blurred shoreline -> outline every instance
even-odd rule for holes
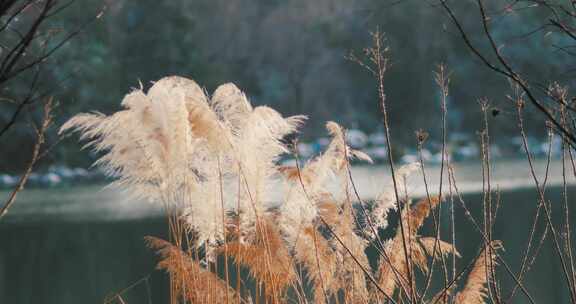
[[[107,188],[105,183],[100,182],[95,184],[74,186],[62,188],[38,188],[26,189],[19,194],[18,200],[5,219],[7,223],[58,221],[70,222],[87,221],[119,221],[163,217],[164,213],[160,205],[144,201],[129,199],[122,191]],[[491,181],[490,186],[492,191],[508,191],[535,188],[529,167],[526,160],[495,160],[490,168]],[[352,167],[352,177],[361,199],[366,201],[375,199],[384,189],[390,189],[391,181],[388,165],[359,165]],[[443,185],[443,195],[456,194],[456,189],[461,194],[481,193],[489,184],[482,182],[482,166],[480,161],[452,163],[457,187],[449,187],[448,169],[444,168]],[[406,180],[410,197],[423,197],[427,195],[427,190],[424,184],[421,169]],[[426,165],[425,169],[429,195],[434,195],[439,191],[441,165]],[[546,187],[559,187],[563,185],[562,164],[561,160],[551,160],[548,172]],[[534,170],[542,186],[546,169],[546,160],[534,160]],[[568,186],[576,184],[571,167],[566,166],[566,182]],[[280,202],[282,198],[272,195],[270,200]],[[274,188],[284,186],[279,183],[271,187],[272,192],[277,193]],[[8,190],[1,190],[0,195],[5,198],[8,194]],[[335,180],[332,186],[337,190],[339,183]]]

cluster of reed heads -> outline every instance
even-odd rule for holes
[[[169,273],[172,303],[486,303],[500,242],[486,242],[464,276],[459,275],[438,290],[430,291],[433,269],[460,255],[453,244],[442,240],[437,236],[423,236],[418,233],[425,221],[443,201],[435,195],[412,203],[406,178],[421,167],[416,163],[397,169],[392,181],[383,181],[383,191],[374,201],[363,202],[357,193],[350,171],[350,159],[371,163],[369,155],[346,146],[345,130],[335,122],[325,124],[332,140],[323,153],[301,165],[281,166],[278,160],[295,150],[287,138],[298,131],[306,116],[282,117],[277,111],[265,106],[253,107],[242,91],[232,84],[220,85],[210,98],[193,80],[174,76],[160,79],[145,93],[142,88],[130,92],[122,101],[123,110],[108,116],[100,113],[79,114],[62,126],[62,132],[73,130],[80,132],[88,147],[100,153],[96,164],[115,180],[112,185],[136,198],[162,204],[168,218],[169,240],[147,236],[146,241],[160,256],[158,267]],[[386,229],[393,231],[392,236],[385,239],[382,232]],[[397,218],[395,227],[388,227],[391,216]],[[369,247],[375,254],[367,255]]]

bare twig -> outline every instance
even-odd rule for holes
[[[0,220],[4,217],[15,202],[19,192],[23,190],[26,183],[39,157],[41,148],[45,141],[45,134],[52,122],[52,109],[53,105],[52,98],[49,98],[44,105],[44,112],[40,127],[35,127],[36,137],[36,142],[33,149],[31,157],[24,172],[20,178],[16,186],[12,191],[0,210]]]

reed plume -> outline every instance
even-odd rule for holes
[[[122,102],[123,110],[109,116],[100,113],[78,114],[62,126],[60,133],[73,130],[82,132],[81,139],[89,140],[85,147],[90,147],[103,154],[95,164],[103,168],[109,176],[116,178],[113,184],[124,190],[128,190],[133,195],[160,202],[169,200],[166,193],[176,193],[185,186],[193,185],[201,176],[190,168],[206,169],[200,161],[206,154],[203,150],[203,143],[210,137],[201,137],[207,134],[195,134],[192,130],[198,130],[201,121],[189,121],[199,116],[197,108],[206,107],[206,97],[201,89],[194,81],[172,75],[157,81],[146,94],[142,89],[137,89],[125,96]]]
[[[503,247],[501,241],[493,241],[485,247],[480,254],[468,276],[467,281],[463,289],[455,295],[455,303],[460,304],[468,303],[475,304],[485,304],[488,297],[488,289],[487,285],[492,279],[492,270],[497,264],[497,250],[501,250]]]
[[[360,237],[355,234],[353,215],[349,207],[345,207],[342,213],[338,212],[343,208],[332,196],[327,187],[328,182],[340,177],[345,177],[346,169],[345,165],[349,158],[356,158],[371,162],[368,156],[347,146],[345,141],[344,130],[336,122],[327,122],[326,127],[332,138],[324,153],[306,163],[302,170],[295,168],[284,168],[284,173],[287,178],[287,193],[284,203],[281,207],[281,226],[287,242],[294,245],[294,252],[296,260],[304,265],[314,285],[314,293],[316,302],[323,302],[328,298],[336,294],[339,288],[351,286],[359,296],[367,296],[364,274],[353,266],[350,262],[346,261],[346,270],[341,270],[351,281],[346,282],[336,275],[337,262],[343,261],[347,254],[336,244],[331,245],[329,241],[316,229],[319,215],[340,235],[347,245],[364,264],[369,265],[364,251],[366,244]]]
[[[314,303],[324,303],[331,298],[337,295],[340,285],[337,276],[338,259],[328,240],[313,226],[309,226],[303,228],[301,233],[294,247],[294,254],[297,261],[303,264],[307,271],[308,279],[312,282],[314,294]]]
[[[334,122],[327,122],[326,127],[332,138],[324,153],[307,162],[301,170],[295,167],[284,168],[280,168],[286,179],[286,188],[284,202],[280,208],[281,218],[281,224],[283,231],[287,237],[289,242],[294,242],[299,232],[297,227],[304,227],[311,226],[318,215],[318,205],[320,202],[325,203],[334,203],[334,200],[324,200],[331,195],[327,187],[329,182],[338,176],[343,174],[345,169],[344,165],[348,158],[355,157],[353,153],[360,154],[346,146],[342,128]]]
[[[170,274],[175,293],[173,297],[184,300],[189,303],[226,303],[226,292],[230,295],[234,295],[234,291],[223,281],[215,274],[201,267],[196,260],[176,246],[164,240],[150,236],[145,238],[149,247],[155,250],[161,259],[157,266],[158,269],[164,270]]]
[[[402,200],[406,197],[408,197],[407,183],[404,183],[413,173],[417,171],[420,166],[418,163],[410,163],[399,168],[395,174],[396,180],[403,181],[396,184],[396,191],[395,191],[394,187],[391,182],[380,195],[376,199],[374,202],[372,212],[369,214],[373,227],[365,227],[364,233],[370,236],[375,240],[377,237],[374,232],[379,230],[377,229],[385,229],[388,225],[388,214],[391,210],[395,210],[398,208],[398,204],[397,200]],[[396,199],[396,192],[397,191],[399,197]]]
[[[227,244],[227,248],[229,256],[233,257],[236,262],[249,268],[252,277],[256,279],[258,285],[264,288],[264,294],[267,299],[275,303],[284,298],[286,290],[293,282],[295,278],[295,274],[288,251],[284,243],[280,234],[273,223],[273,219],[266,217],[262,217],[256,224],[255,234],[251,237],[241,242],[237,240]]]
[[[297,127],[302,123],[303,117],[291,117],[287,119],[282,118],[279,113],[267,107],[258,107],[250,114],[250,119],[241,126],[234,137],[236,158],[238,162],[239,175],[242,181],[241,194],[241,206],[244,220],[243,227],[253,227],[257,217],[265,212],[267,204],[271,203],[270,192],[274,185],[273,178],[278,172],[277,162],[280,155],[288,151],[284,144],[279,141],[285,136],[296,131]]]
[[[350,159],[372,162],[369,156],[348,146],[344,129],[334,121],[326,124],[331,140],[325,151],[302,166],[284,167],[278,165],[279,159],[289,151],[283,140],[288,135],[296,132],[307,117],[301,116],[284,117],[272,108],[265,106],[253,107],[244,93],[232,83],[220,85],[211,97],[191,79],[173,76],[160,79],[146,92],[140,87],[123,97],[122,110],[110,115],[98,113],[78,114],[63,125],[60,132],[78,131],[87,145],[101,155],[95,164],[115,179],[111,185],[126,191],[132,196],[162,204],[168,213],[172,243],[148,236],[147,242],[161,257],[158,268],[169,272],[175,299],[196,303],[222,303],[235,296],[238,301],[252,301],[241,294],[241,284],[232,291],[228,274],[228,257],[233,258],[240,276],[240,266],[245,266],[257,284],[255,299],[273,303],[289,301],[289,291],[296,291],[301,302],[307,302],[301,283],[306,278],[313,289],[315,302],[373,303],[381,299],[378,288],[391,297],[399,287],[406,293],[415,284],[408,279],[413,266],[427,273],[429,257],[442,258],[452,253],[459,255],[453,246],[436,238],[419,236],[418,231],[432,210],[440,203],[438,199],[424,200],[411,207],[406,180],[410,174],[419,168],[418,163],[405,166],[396,171],[397,188],[387,187],[375,201],[361,218],[355,214],[356,203],[350,195],[353,186],[348,172]],[[381,241],[377,233],[388,226],[388,212],[399,208],[399,201],[404,203],[400,215],[400,225],[393,238],[384,242],[383,254],[375,268],[371,267],[366,251],[369,246]],[[479,260],[465,288],[456,297],[460,302],[483,303],[486,291],[480,273],[484,271]],[[224,254],[226,281],[217,276],[216,263]],[[295,272],[298,266],[303,266],[305,274]],[[282,191],[281,202],[276,201],[278,191]],[[371,227],[365,227],[363,220],[367,220]],[[334,190],[334,183],[342,186]]]
[[[368,242],[357,234],[356,221],[352,204],[349,200],[342,205],[338,222],[329,223],[335,233],[341,240],[343,244],[334,241],[334,245],[342,260],[342,264],[339,268],[340,274],[339,273],[340,284],[343,288],[345,297],[347,303],[368,303],[370,297],[367,286],[366,278],[361,268],[344,247],[345,245],[359,263],[365,268],[369,268],[368,258],[365,252]]]
[[[403,230],[398,227],[396,231],[396,235],[385,244],[385,256],[380,259],[378,272],[379,284],[387,295],[392,295],[398,287],[407,292],[410,293],[409,287],[414,285],[409,280],[409,270],[414,266],[424,272],[428,272],[428,257],[435,254],[439,257],[454,252],[457,257],[460,254],[450,244],[434,238],[423,238],[418,235],[419,230],[430,213],[440,202],[438,198],[434,197],[429,200],[425,198],[412,207],[407,203],[401,213],[399,223],[404,226]],[[409,259],[406,258],[404,242],[406,243]],[[437,245],[433,244],[438,241]]]

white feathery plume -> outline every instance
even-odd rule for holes
[[[326,149],[324,153],[316,157],[307,163],[301,170],[300,175],[287,180],[287,189],[284,200],[284,204],[281,207],[282,220],[281,223],[289,244],[295,241],[298,236],[298,227],[309,227],[318,214],[318,209],[315,202],[317,198],[326,192],[326,183],[331,178],[335,176],[336,172],[341,170],[344,159],[345,144],[340,126],[333,122],[328,122],[326,128],[332,136],[332,140]]]
[[[206,251],[206,256],[209,261],[216,257],[214,250],[217,244],[224,240],[224,228],[226,220],[223,216],[225,212],[222,208],[222,202],[223,198],[220,194],[220,182],[218,172],[214,172],[204,176],[205,180],[200,183],[189,195],[189,204],[184,209],[182,215],[190,230],[197,233],[195,235],[197,244],[207,244]]]
[[[263,215],[270,200],[270,189],[274,185],[273,178],[278,171],[276,163],[281,154],[288,152],[287,148],[279,141],[286,135],[295,132],[304,120],[304,116],[296,116],[284,118],[276,111],[268,107],[262,106],[254,108],[246,120],[240,121],[233,142],[235,155],[239,164],[238,173],[242,181],[241,192],[241,211],[244,213],[242,227],[253,227],[256,217]]]
[[[375,228],[385,229],[388,225],[388,221],[387,219],[389,211],[397,209],[396,195],[392,181],[391,181],[385,189],[377,198],[374,203],[374,207],[370,215],[371,217],[372,223]],[[395,174],[397,190],[398,195],[401,197],[397,198],[401,200],[408,195],[407,185],[404,181],[420,168],[420,164],[416,162],[402,166],[398,169]],[[365,233],[375,238],[374,231],[370,229],[366,229]]]
[[[241,125],[247,120],[249,115],[252,113],[253,109],[251,105],[243,92],[231,83],[226,83],[218,87],[214,93],[210,101],[211,106],[220,120],[228,124],[231,129],[235,132],[237,132]]]
[[[316,202],[320,200],[328,192],[327,187],[327,182],[336,177],[344,173],[346,161],[346,157],[351,158],[355,157],[362,160],[371,161],[370,157],[362,152],[354,150],[346,145],[345,140],[344,132],[341,126],[334,122],[330,121],[326,125],[327,130],[332,137],[331,141],[324,153],[308,162],[302,169],[299,176],[288,180],[287,190],[281,210],[282,218],[282,225],[289,242],[297,237],[298,233],[297,230],[299,226],[310,226],[318,213]]]
[[[166,182],[171,194],[179,190],[186,181],[187,176],[189,175],[188,166],[194,157],[195,148],[198,147],[199,141],[192,138],[192,134],[191,127],[188,120],[188,112],[185,101],[186,100],[185,91],[179,86],[174,83],[176,78],[172,77],[168,77],[160,80],[151,87],[148,93],[152,105],[151,109],[158,117],[158,124],[157,128],[161,128],[161,132],[165,143],[164,147],[164,165],[166,172]]]
[[[90,140],[86,147],[90,147],[96,151],[106,153],[94,164],[103,168],[107,175],[118,178],[113,184],[135,196],[155,200],[159,198],[158,193],[150,190],[161,186],[166,179],[167,170],[165,166],[166,150],[168,146],[167,136],[161,122],[163,118],[153,111],[152,101],[142,91],[136,90],[126,96],[121,105],[126,109],[109,116],[98,114],[80,114],[74,117],[61,127],[60,133],[73,129],[82,132],[81,138]]]
[[[82,133],[81,139],[90,140],[86,146],[105,154],[94,164],[102,167],[108,175],[117,178],[112,184],[134,196],[172,205],[187,206],[184,218],[189,225],[200,236],[199,241],[214,241],[222,237],[222,213],[218,173],[213,172],[217,164],[217,157],[226,158],[225,152],[229,150],[230,132],[218,119],[202,90],[193,80],[172,76],[156,81],[146,95],[142,90],[136,90],[126,95],[122,102],[123,110],[109,116],[98,113],[77,115],[71,119],[62,127],[60,132],[75,130]],[[218,221],[211,220],[217,216]]]
[[[314,221],[320,212],[331,227],[335,230],[347,247],[354,249],[354,256],[358,258],[364,266],[369,264],[363,251],[367,244],[355,232],[352,207],[350,203],[340,206],[327,189],[328,182],[337,177],[346,178],[346,159],[355,157],[365,160],[370,160],[360,152],[352,150],[346,145],[343,129],[337,124],[329,121],[326,126],[332,138],[324,153],[308,162],[300,172],[288,172],[288,189],[285,197],[285,201],[280,210],[281,216],[280,224],[287,242],[290,246],[294,246],[294,254],[296,259],[307,267],[315,289],[315,299],[323,300],[324,291],[328,296],[332,294],[339,288],[344,288],[353,292],[357,299],[367,299],[368,295],[364,276],[355,265],[346,259],[348,255],[340,244],[332,240],[326,240],[319,231],[316,238],[310,237],[310,229],[314,234],[315,228]],[[319,246],[318,241],[327,245]],[[337,269],[336,265],[343,266]]]

